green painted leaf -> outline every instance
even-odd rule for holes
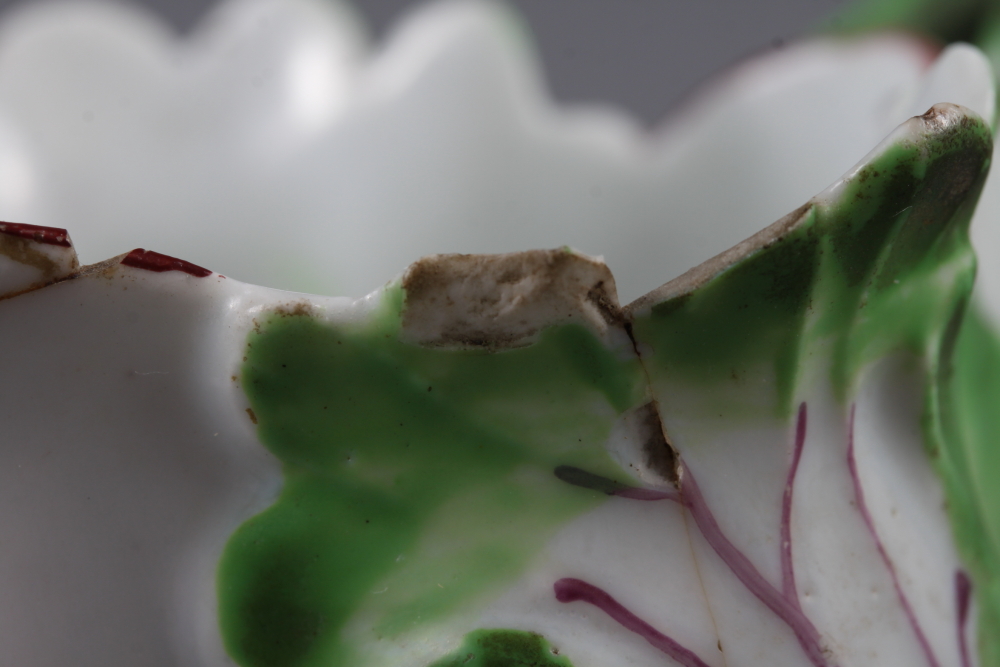
[[[242,381],[259,424],[259,438],[284,464],[286,483],[277,504],[246,522],[230,540],[219,568],[220,618],[227,649],[245,667],[282,667],[352,665],[351,651],[339,634],[348,618],[362,608],[376,615],[373,640],[437,618],[516,576],[557,526],[606,499],[605,495],[565,485],[551,473],[558,464],[569,464],[625,479],[603,447],[616,416],[641,400],[641,372],[635,358],[620,358],[580,325],[552,327],[532,346],[502,352],[425,349],[399,341],[399,299],[386,298],[387,309],[365,325],[331,325],[306,316],[272,315],[250,337]],[[435,542],[451,543],[458,535],[462,549],[435,548]]]

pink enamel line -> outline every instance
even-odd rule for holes
[[[806,433],[807,411],[805,401],[800,406],[798,411],[795,438],[793,447],[792,460],[783,494],[780,533],[781,546],[780,550],[782,579],[782,592],[788,601],[801,611],[801,607],[796,588],[792,555],[791,538],[791,518],[794,483],[804,447]]]
[[[558,466],[555,471],[556,477],[568,483],[629,499],[646,501],[671,500],[687,508],[704,538],[743,585],[781,619],[794,633],[813,667],[831,667],[822,650],[820,633],[805,615],[795,594],[794,575],[791,565],[791,540],[790,536],[791,492],[805,440],[807,415],[805,403],[799,408],[792,463],[785,492],[782,513],[781,535],[783,542],[781,552],[783,583],[783,590],[779,591],[765,579],[750,561],[723,533],[703,496],[691,470],[681,461],[681,493],[631,487],[571,466]]]
[[[866,505],[863,491],[857,471],[857,467],[854,454],[854,435],[855,405],[852,404],[849,417],[848,432],[847,462],[855,494],[856,506],[862,517],[867,528],[875,543],[877,550],[889,573],[902,608],[913,630],[930,667],[940,667],[931,647],[902,588],[894,565],[877,533],[874,522]]]
[[[699,530],[713,549],[747,589],[782,620],[793,631],[810,662],[816,667],[829,667],[821,645],[820,634],[813,624],[804,614],[797,603],[793,604],[785,596],[766,580],[749,560],[723,533],[707,504],[689,468],[683,464],[681,493],[684,505],[688,508]]]
[[[582,601],[597,607],[626,629],[641,636],[649,643],[685,667],[710,667],[697,655],[668,636],[660,632],[631,612],[609,594],[596,586],[575,578],[564,578],[557,581],[554,585],[556,599],[563,603]]]

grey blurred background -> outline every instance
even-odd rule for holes
[[[604,102],[623,107],[648,125],[658,121],[682,96],[713,73],[751,54],[778,47],[833,17],[849,0],[507,0],[523,16],[534,36],[553,96],[562,101]],[[181,33],[190,30],[213,4],[213,0],[132,0],[164,18]],[[353,0],[352,4],[369,27],[374,40],[379,40],[396,20],[421,0]],[[14,5],[43,0],[0,0],[0,12]]]

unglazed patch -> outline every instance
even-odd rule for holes
[[[567,249],[548,251],[539,250],[501,255],[438,255],[422,259],[408,268],[401,281],[406,297],[403,319],[403,335],[406,340],[428,346],[502,349],[530,344],[543,328],[562,322],[579,322],[601,333],[622,321],[613,275],[602,262]]]

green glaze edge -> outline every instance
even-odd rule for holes
[[[551,646],[542,636],[534,633],[512,630],[483,630],[468,633],[460,649],[429,667],[572,667],[572,663]]]
[[[932,37],[944,43],[961,40],[968,40],[975,35],[985,16],[989,16],[990,3],[985,3],[978,0],[951,0],[944,2],[937,0],[855,0],[823,22],[822,27],[834,33],[849,34],[881,30],[906,30]]]
[[[946,489],[949,507],[962,555],[976,583],[981,628],[1000,628],[1000,494],[994,481],[1000,473],[1000,449],[996,445],[1000,424],[996,408],[1000,403],[1000,337],[996,323],[990,323],[976,305],[971,304],[961,322],[953,322],[954,334],[939,370],[937,381],[941,423],[926,426],[936,433],[934,440],[940,443],[938,465]],[[836,32],[854,34],[889,29],[907,29],[942,43],[958,40],[971,42],[984,51],[996,71],[1000,69],[1000,2],[935,2],[931,0],[856,0],[845,10],[836,14],[826,27]],[[1000,639],[995,631],[978,633],[981,665],[1000,665]]]
[[[839,400],[846,401],[862,368],[888,353],[903,348],[936,365],[939,342],[956,310],[963,308],[972,286],[976,262],[968,238],[968,224],[989,168],[992,141],[989,129],[978,120],[964,115],[958,124],[938,132],[930,127],[924,141],[900,140],[890,142],[827,198],[820,198],[799,210],[778,238],[690,290],[633,310],[633,331],[654,384],[661,378],[689,386],[706,388],[733,382],[762,366],[770,367],[776,389],[775,415],[788,419],[796,406],[795,393],[803,357],[820,345],[829,346],[833,360],[831,380]]]
[[[997,443],[1000,427],[1000,343],[994,324],[988,322],[978,308],[971,306],[951,342],[951,362],[941,366],[938,379],[941,415],[940,439],[943,444],[937,463],[942,475],[951,516],[963,558],[975,582],[979,613],[979,626],[978,645],[981,665],[1000,665],[1000,637],[994,629],[1000,628],[1000,490],[995,483],[1000,470],[1000,448]]]
[[[704,394],[764,367],[774,374],[773,416],[790,420],[804,357],[822,348],[836,397],[846,404],[862,369],[887,354],[904,351],[917,357],[928,376],[925,443],[944,481],[957,538],[980,590],[993,580],[974,529],[985,519],[962,491],[969,470],[954,422],[945,413],[962,391],[949,357],[964,340],[957,335],[975,269],[966,229],[989,165],[991,133],[981,121],[962,115],[948,118],[924,118],[925,134],[897,136],[836,190],[802,208],[777,236],[688,291],[626,309],[622,321],[642,358],[612,350],[591,330],[578,324],[549,326],[528,346],[500,351],[427,348],[400,341],[406,293],[398,285],[383,294],[380,310],[363,323],[336,323],[284,312],[271,313],[249,335],[242,380],[263,444],[282,462],[286,482],[276,504],[243,524],[228,541],[218,569],[219,618],[226,650],[243,667],[301,667],[373,664],[362,648],[473,608],[520,574],[561,525],[607,500],[604,494],[560,483],[551,472],[562,464],[618,480],[631,480],[605,450],[611,427],[620,416],[646,402],[667,381]],[[474,633],[426,662],[448,667],[488,635]],[[981,627],[996,627],[999,604],[980,596]],[[434,549],[436,542],[458,532],[464,538],[462,550]],[[547,654],[545,665],[569,664]],[[366,620],[361,630],[349,621],[360,615]],[[984,657],[993,650],[982,632]],[[740,410],[729,403],[709,407]]]

